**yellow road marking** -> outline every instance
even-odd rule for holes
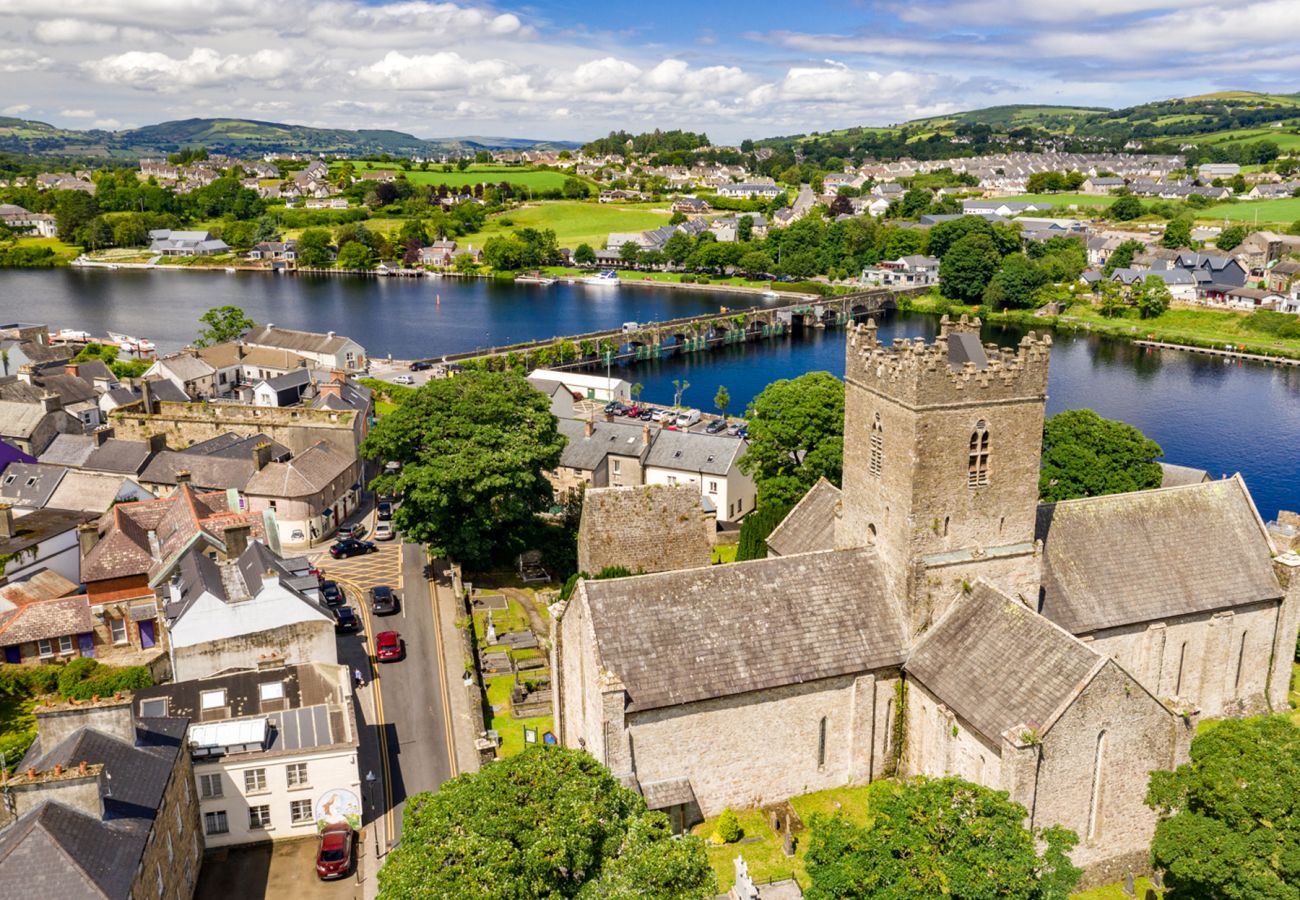
[[[448,676],[445,660],[436,587],[432,581],[426,581],[426,587],[430,596],[434,627],[435,647],[440,674],[440,697],[443,708],[445,740],[446,741],[450,776],[454,778],[458,775],[458,769],[454,741],[454,724],[450,708]]]

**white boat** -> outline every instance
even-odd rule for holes
[[[595,275],[587,276],[581,279],[581,283],[592,285],[611,285],[616,286],[619,281],[617,272],[613,270],[606,270]]]
[[[49,339],[54,342],[88,343],[91,339],[90,333],[71,329],[60,329],[52,334]]]
[[[233,274],[237,272],[237,269],[233,267],[225,267],[224,271],[229,274]]]
[[[108,336],[123,351],[142,355],[152,353],[156,349],[154,343],[146,339],[140,339],[127,335],[109,331]]]

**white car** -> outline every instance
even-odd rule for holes
[[[688,428],[701,420],[701,412],[697,409],[692,409],[681,412],[678,416],[675,423],[678,428]]]
[[[402,374],[393,378],[393,383],[404,385],[415,385],[415,379],[410,375]]]
[[[378,521],[371,539],[378,541],[387,541],[395,539],[395,532],[391,521]]]

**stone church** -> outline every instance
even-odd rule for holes
[[[1300,557],[1276,549],[1241,478],[1044,505],[1036,501],[1051,341],[1030,334],[1014,350],[979,343],[979,321],[944,322],[937,340],[879,342],[873,322],[854,329],[847,340],[844,487],[818,483],[770,536],[768,559],[580,583],[571,598],[552,610],[556,726],[563,745],[585,748],[682,828],[723,809],[760,806],[799,794],[886,777],[953,774],[1008,793],[1028,810],[1031,827],[1065,825],[1081,837],[1073,858],[1093,884],[1146,870],[1156,814],[1143,803],[1149,772],[1184,762],[1199,719],[1285,710],[1300,613]],[[618,557],[617,530],[602,530],[602,555]],[[664,546],[677,546],[673,519],[659,519]],[[633,518],[627,532],[644,546],[646,520]]]

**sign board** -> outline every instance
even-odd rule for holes
[[[322,829],[327,825],[344,821],[359,831],[362,823],[362,808],[360,798],[351,790],[337,788],[326,791],[318,798],[315,805],[315,819],[318,830]]]

